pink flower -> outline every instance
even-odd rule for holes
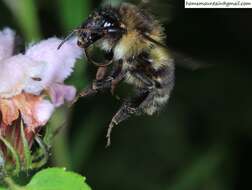
[[[49,120],[55,108],[61,106],[65,101],[72,101],[74,98],[77,90],[72,86],[64,84],[64,80],[70,76],[73,70],[74,65],[77,59],[81,57],[82,52],[81,49],[76,46],[74,41],[68,41],[59,51],[57,48],[61,40],[55,37],[51,38],[29,46],[24,54],[13,55],[15,32],[7,28],[0,32],[0,114],[0,136],[2,140],[0,150],[7,161],[10,157],[7,153],[8,146],[6,146],[5,140],[7,140],[18,153],[21,159],[24,157],[24,148],[21,141],[21,121],[24,125],[25,137],[30,147],[31,147],[35,136],[40,130]],[[48,94],[50,99],[45,99]]]
[[[3,29],[0,33],[0,60],[3,60],[4,59],[12,56],[14,47],[14,42],[15,32],[14,32],[10,29],[8,28]]]

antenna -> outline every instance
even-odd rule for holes
[[[59,45],[57,48],[59,50],[65,42],[71,38],[77,31],[78,33],[78,29],[73,30],[69,35],[67,35]]]

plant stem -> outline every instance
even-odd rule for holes
[[[13,180],[9,177],[5,177],[4,180],[6,184],[7,184],[9,189],[12,190],[25,190],[23,188],[15,184]]]

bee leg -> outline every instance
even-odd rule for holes
[[[135,109],[126,104],[124,104],[117,112],[113,117],[110,123],[108,128],[106,138],[107,136],[107,143],[106,147],[109,147],[111,144],[111,135],[113,127],[117,125],[121,122],[125,120],[131,116],[131,115],[135,113]]]
[[[82,92],[80,94],[81,97],[91,96],[97,94],[95,93],[101,92],[111,87],[111,85],[113,78],[111,77],[107,77],[107,78],[100,80],[94,80],[91,86]]]
[[[114,92],[116,87],[119,83],[124,77],[127,71],[124,70],[123,72],[122,68],[122,64],[123,64],[122,60],[120,60],[116,62],[113,66],[112,71],[110,75],[113,79],[111,85],[111,94],[114,95]]]
[[[89,87],[77,94],[77,95],[74,100],[70,103],[70,107],[76,103],[79,99],[79,98],[83,97],[87,97],[95,95],[98,91],[92,88],[92,87],[93,86]]]
[[[117,125],[121,122],[127,119],[132,115],[139,115],[143,113],[143,111],[144,107],[150,103],[153,99],[153,94],[154,82],[149,78],[141,73],[135,72],[130,72],[137,78],[144,83],[144,87],[142,88],[137,89],[138,91],[137,95],[129,100],[130,101],[126,101],[116,114],[115,114],[110,123],[109,126],[106,137],[107,137],[107,145],[108,147],[111,143],[111,136],[112,128]]]
[[[114,126],[116,126],[123,121],[127,119],[133,115],[138,114],[139,110],[138,107],[142,102],[147,97],[149,93],[147,90],[143,90],[141,89],[138,94],[134,97],[130,99],[125,101],[121,107],[116,113],[113,117],[110,123],[108,128],[106,138],[107,136],[107,143],[106,147],[110,146],[111,142],[111,133]]]
[[[117,86],[122,80],[125,76],[125,73],[127,72],[121,72],[115,79],[114,77],[112,81],[111,82],[111,90],[110,90],[112,95],[114,95],[115,90]]]
[[[98,67],[96,74],[96,80],[99,80],[97,81],[104,79],[108,68],[107,66],[100,66],[102,67]]]
[[[108,68],[105,66],[100,66],[102,67],[98,67],[96,74],[96,80],[94,80],[92,85],[80,92],[76,97],[71,104],[72,105],[77,102],[80,97],[85,97],[94,96],[97,92],[98,94],[99,89],[103,88],[104,85],[102,84],[102,80],[105,78],[106,74]],[[99,84],[101,85],[98,85]]]
[[[87,89],[81,93],[80,92],[81,97],[87,96],[94,95],[97,93],[110,88],[113,89],[115,88],[116,84],[117,84],[124,78],[125,74],[125,72],[122,72],[122,61],[117,61],[113,66],[111,73],[106,77],[105,77],[107,73],[108,67],[106,66],[102,66],[98,68],[96,74],[96,78],[93,82],[92,86]]]

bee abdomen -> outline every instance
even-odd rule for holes
[[[149,100],[146,100],[146,105],[143,106],[143,112],[144,112],[149,115],[152,115],[157,112],[161,110],[164,105],[166,104],[169,99],[171,92],[174,86],[174,79],[175,81],[174,72],[174,66],[172,65],[170,66],[165,68],[161,68],[160,70],[155,73],[153,73],[154,75],[153,79],[155,84],[154,88],[151,90],[149,96],[146,98]]]
[[[164,105],[166,104],[169,99],[170,95],[170,91],[167,89],[154,89],[149,95],[146,100],[146,102],[142,107],[143,112],[147,114],[148,115],[152,115],[156,113],[161,110]]]

